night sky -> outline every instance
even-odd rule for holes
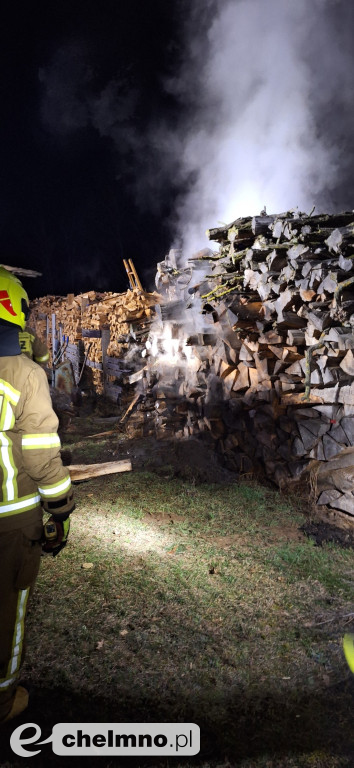
[[[122,258],[133,258],[146,286],[153,287],[154,267],[169,249],[173,235],[171,215],[178,190],[172,179],[154,201],[154,185],[147,191],[145,182],[139,190],[140,165],[151,164],[151,176],[158,159],[156,148],[150,158],[144,146],[144,133],[153,113],[162,113],[171,124],[176,118],[176,99],[168,95],[162,85],[162,79],[169,76],[178,64],[184,3],[173,0],[73,0],[22,2],[2,2],[1,35],[1,183],[0,252],[3,263],[43,271],[43,278],[25,282],[30,294],[81,292],[89,289],[125,291],[128,284]]]
[[[205,229],[230,222],[240,215],[255,215],[266,205],[269,214],[297,207],[302,211],[352,210],[354,201],[354,3],[344,0],[154,0],[6,0],[1,5],[0,28],[1,137],[0,148],[0,262],[41,271],[43,278],[24,281],[30,296],[88,291],[125,291],[128,285],[122,258],[133,258],[145,288],[153,290],[156,267],[171,247],[183,246],[187,256],[206,245]]]

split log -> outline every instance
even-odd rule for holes
[[[68,468],[72,481],[77,481],[108,474],[130,471],[132,470],[132,465],[131,460],[127,459],[99,464],[83,465],[85,464],[77,465],[69,465]]]

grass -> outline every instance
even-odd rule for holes
[[[134,472],[95,479],[76,485],[77,509],[73,515],[69,546],[57,559],[44,558],[29,614],[28,629],[29,645],[24,674],[37,689],[37,714],[47,723],[78,718],[99,720],[192,721],[201,725],[203,751],[198,763],[206,768],[238,766],[245,768],[338,768],[351,765],[346,755],[354,748],[352,722],[353,687],[343,656],[340,639],[352,620],[344,617],[353,610],[353,552],[328,544],[319,549],[298,530],[305,518],[276,492],[256,484],[192,485],[175,478],[166,479],[149,472]],[[57,703],[56,712],[46,712],[46,690]],[[161,764],[178,767],[174,761]]]

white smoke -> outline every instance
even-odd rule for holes
[[[130,73],[129,64],[119,66],[106,82],[97,81],[89,47],[83,41],[65,42],[40,72],[42,87],[42,118],[46,126],[60,138],[86,128],[95,130],[104,139],[111,139],[117,156],[117,179],[134,192],[134,203],[139,209],[157,214],[164,209],[164,200],[175,194],[173,225],[176,232],[176,245],[182,244],[186,258],[208,243],[205,231],[222,223],[229,223],[239,216],[257,214],[266,206],[268,214],[296,208],[307,211],[333,210],[346,199],[346,190],[353,189],[352,173],[347,171],[354,158],[351,141],[354,128],[352,31],[354,18],[354,5],[346,0],[192,0],[179,0],[179,25],[184,18],[184,32],[179,43],[179,60],[171,63],[171,76],[163,80],[164,89],[180,108],[166,114],[160,109],[151,109],[151,115],[140,122],[139,103],[149,104],[149,95]],[[348,200],[345,205],[351,209],[354,201]]]
[[[306,212],[324,202],[324,192],[335,184],[341,149],[331,144],[324,125],[318,132],[318,109],[341,88],[350,92],[353,86],[352,67],[348,73],[348,60],[338,47],[338,36],[329,21],[330,12],[347,15],[342,0],[225,0],[217,5],[217,12],[203,41],[199,38],[196,17],[188,31],[186,51],[191,50],[178,77],[166,85],[181,101],[194,102],[193,113],[180,144],[180,177],[195,178],[187,193],[179,199],[177,214],[177,227],[187,256],[203,246],[206,229],[230,222],[239,216],[259,213],[265,204],[270,214],[298,207]],[[321,74],[327,70],[326,82],[320,82]]]

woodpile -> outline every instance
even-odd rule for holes
[[[122,294],[116,293],[98,293],[93,290],[76,296],[70,294],[66,297],[47,296],[31,302],[30,323],[42,339],[46,339],[53,361],[63,347],[63,359],[68,357],[80,347],[80,364],[92,369],[93,385],[97,392],[103,392],[104,387],[103,376],[103,357],[107,356],[108,368],[110,360],[124,357],[129,348],[131,341],[136,341],[136,335],[146,336],[150,326],[152,310],[159,298],[157,294],[152,294],[133,288]],[[102,330],[108,331],[106,349],[102,348]],[[76,374],[81,366],[78,362]]]
[[[181,252],[174,249],[157,268],[156,284],[159,293],[147,294],[136,284],[133,271],[129,272],[132,289],[123,294],[98,294],[93,291],[74,297],[47,297],[32,304],[38,332],[42,321],[48,327],[53,312],[71,344],[83,344],[84,364],[93,370],[95,388],[116,399],[121,391],[127,432],[132,436],[156,435],[159,439],[198,437],[212,440],[226,467],[242,474],[264,474],[282,488],[304,477],[311,485],[317,504],[354,520],[354,332],[354,213],[310,215],[292,211],[281,214],[239,218],[229,225],[209,230],[210,242],[218,244],[218,250],[204,249],[184,264]]]
[[[354,214],[316,215],[287,212],[279,215],[239,218],[230,225],[208,231],[210,239],[219,243],[219,253],[207,251],[195,256],[186,268],[169,270],[168,261],[159,265],[159,275],[164,274],[167,296],[174,298],[160,308],[162,327],[169,325],[179,350],[167,378],[161,354],[150,358],[150,367],[157,377],[160,391],[165,381],[181,399],[173,408],[173,418],[169,418],[171,409],[161,395],[154,404],[159,413],[159,430],[175,431],[174,418],[184,410],[184,420],[176,435],[193,435],[208,430],[227,466],[244,473],[262,471],[281,487],[301,475],[311,462],[318,466],[340,456],[341,452],[354,444]],[[354,516],[354,496],[348,488],[335,488],[329,479],[316,498],[317,502]],[[194,276],[176,302],[176,281],[189,271],[192,263]],[[190,312],[194,312],[195,331],[188,336],[185,330]],[[197,326],[195,309],[199,306],[204,325]],[[179,311],[168,309],[180,303]]]

